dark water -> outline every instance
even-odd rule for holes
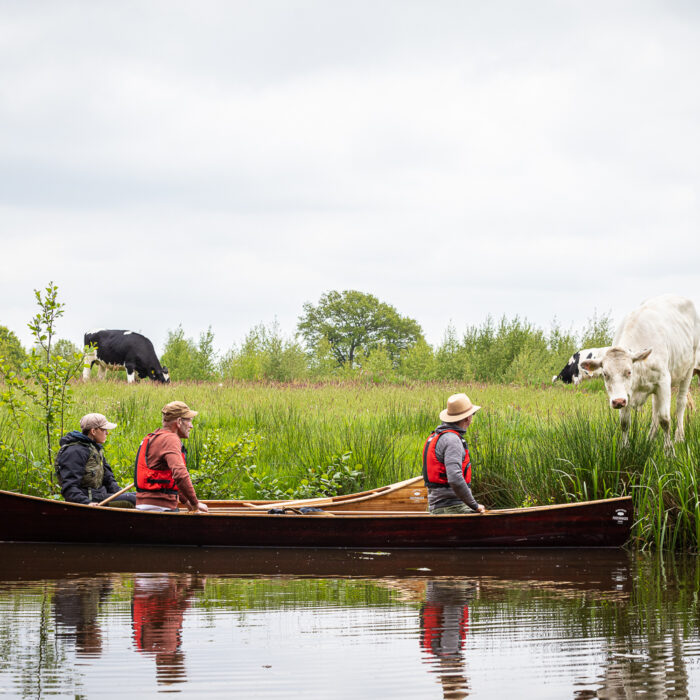
[[[685,698],[700,697],[699,566],[697,558],[654,559],[612,550],[405,552],[366,552],[327,550],[174,549],[83,546],[0,545],[0,697],[146,697],[162,693],[180,693],[188,697],[381,698]]]

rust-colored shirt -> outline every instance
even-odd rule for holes
[[[149,444],[148,457],[149,465],[155,467],[167,465],[172,472],[173,478],[179,489],[179,499],[196,507],[198,500],[183,457],[181,441],[177,434],[164,428],[160,428],[154,432],[154,436]],[[137,492],[136,499],[136,505],[145,504],[159,506],[173,509],[178,507],[178,494],[150,492]]]

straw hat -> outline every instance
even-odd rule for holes
[[[473,404],[467,395],[463,393],[459,393],[450,396],[447,401],[447,408],[439,414],[440,420],[449,423],[454,423],[464,419],[476,413],[481,407]]]

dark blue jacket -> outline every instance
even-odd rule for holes
[[[84,504],[101,501],[121,489],[115,479],[111,468],[104,455],[103,446],[78,431],[72,431],[60,439],[61,448],[56,458],[56,470],[61,486],[62,493],[66,501]],[[99,456],[104,471],[100,485],[90,486],[84,483],[90,479],[86,472],[86,466],[92,456],[94,461],[95,449]]]

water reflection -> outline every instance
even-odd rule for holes
[[[372,552],[329,550],[248,550],[0,545],[0,693],[24,697],[66,696],[89,697],[117,684],[121,693],[141,695],[185,690],[194,696],[288,697],[325,698],[331,685],[335,697],[463,698],[514,695],[521,697],[627,698],[636,696],[674,698],[700,697],[700,560],[692,558],[652,559],[619,551],[447,552]]]
[[[133,580],[132,613],[132,624],[134,644],[138,651],[152,656],[155,660],[157,680],[159,684],[171,684],[185,681],[186,677],[181,635],[185,612],[188,608],[194,592],[203,590],[206,579],[199,576],[184,574],[171,574],[167,575],[136,575]]]
[[[57,581],[53,593],[52,604],[58,635],[74,640],[77,656],[99,655],[102,650],[102,634],[98,621],[99,609],[113,589],[113,576],[71,578]]]
[[[469,688],[466,675],[464,653],[464,642],[469,623],[469,603],[474,597],[478,589],[478,583],[470,580],[447,581],[443,580],[430,580],[426,582],[425,597],[420,609],[420,644],[428,658],[428,662],[435,665],[443,691],[443,698],[467,698]]]

